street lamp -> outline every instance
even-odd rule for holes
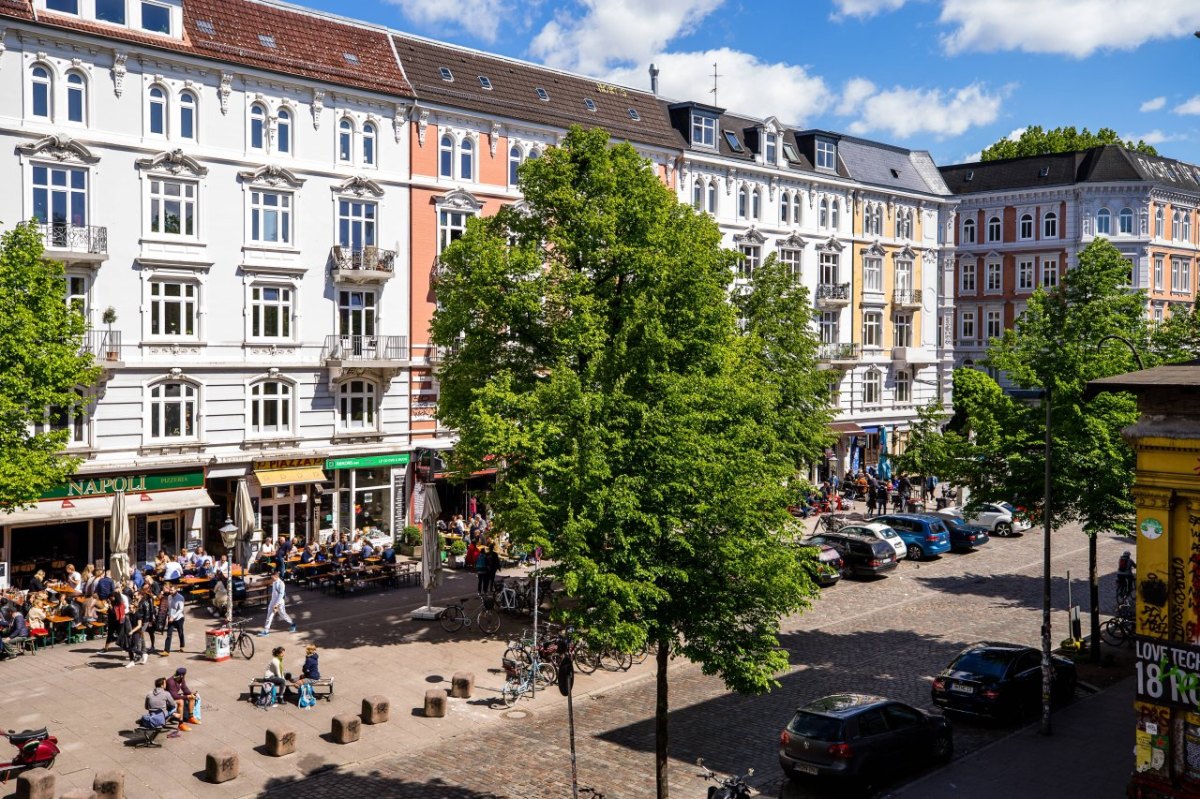
[[[226,619],[228,627],[232,628],[233,592],[232,576],[235,559],[235,549],[238,530],[231,517],[227,516],[226,522],[218,531],[222,537],[222,542],[226,547],[228,558],[229,573],[227,579]]]

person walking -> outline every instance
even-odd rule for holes
[[[290,626],[289,632],[296,632],[296,626],[293,620],[287,613],[285,605],[286,589],[282,574],[276,572],[272,583],[268,614],[263,630],[258,634],[260,637],[268,635],[275,616],[277,615]]]
[[[165,625],[166,633],[165,649],[159,652],[160,656],[166,657],[170,654],[173,635],[177,633],[179,640],[179,651],[183,653],[185,644],[184,631],[184,597],[175,586],[170,586],[165,590],[169,593],[166,608],[167,613]]]
[[[492,593],[495,588],[495,578],[500,568],[500,560],[495,543],[489,547],[485,557],[486,565],[486,581],[483,593]]]

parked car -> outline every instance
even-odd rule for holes
[[[1033,714],[1041,706],[1042,688],[1041,651],[1033,648],[1014,644],[981,642],[964,649],[933,681],[932,696],[934,703],[948,711],[1012,720]],[[1052,659],[1052,698],[1056,701],[1067,701],[1073,696],[1077,682],[1075,665],[1068,659],[1055,655]]]
[[[952,551],[967,551],[987,543],[989,539],[988,530],[982,527],[968,523],[959,517],[951,516],[940,517],[932,514],[931,517],[945,524],[949,531]]]
[[[806,776],[831,779],[868,794],[910,765],[949,761],[953,753],[953,733],[945,718],[886,698],[856,694],[840,694],[819,699],[799,707],[780,735],[779,760],[786,777],[795,780]]]
[[[809,540],[799,546],[817,550],[812,573],[813,580],[821,587],[828,587],[837,583],[841,579],[843,568],[843,561],[839,552],[833,547],[827,544],[813,544]]]
[[[944,517],[952,516],[964,519],[970,524],[982,527],[1000,537],[1006,537],[1014,532],[1023,532],[1029,530],[1031,526],[1027,519],[1006,503],[983,503],[972,518],[966,518],[961,508],[952,506],[935,511],[937,515]]]
[[[836,532],[827,532],[808,538],[806,543],[818,545],[828,545],[837,551],[843,562],[842,573],[857,576],[877,576],[898,566],[893,548],[885,542],[875,538],[854,534],[846,534],[840,530]]]
[[[907,554],[910,559],[920,560],[926,557],[947,552],[951,549],[950,534],[943,520],[930,515],[920,514],[890,514],[873,517],[871,521],[886,525],[894,529],[904,541],[907,547]]]
[[[895,552],[897,559],[904,559],[907,555],[907,546],[904,541],[895,530],[885,524],[873,522],[862,522],[853,524],[849,524],[840,528],[839,532],[847,532],[876,538],[890,544]]]

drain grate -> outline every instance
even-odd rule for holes
[[[532,713],[529,711],[518,709],[514,709],[503,712],[502,717],[512,720],[525,720],[531,717]]]
[[[72,665],[64,666],[65,670],[71,671],[89,668],[90,664],[85,662]]]

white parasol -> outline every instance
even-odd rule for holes
[[[438,586],[441,566],[436,523],[442,511],[435,484],[430,482],[417,485],[414,491],[414,506],[418,505],[418,501],[423,499],[423,503],[419,504],[422,524],[422,569],[423,583],[427,594],[425,606],[412,612],[412,617],[416,619],[434,619],[440,615],[442,608],[432,607],[432,590]]]
[[[237,554],[237,560],[245,564],[247,563],[248,545],[252,537],[255,525],[253,508],[246,479],[239,479],[235,501],[234,516],[234,523],[237,528],[238,543]]]
[[[119,585],[131,576],[131,571],[128,551],[130,546],[130,532],[129,523],[126,507],[126,499],[124,491],[117,491],[113,498],[110,525],[110,567],[115,581]]]

